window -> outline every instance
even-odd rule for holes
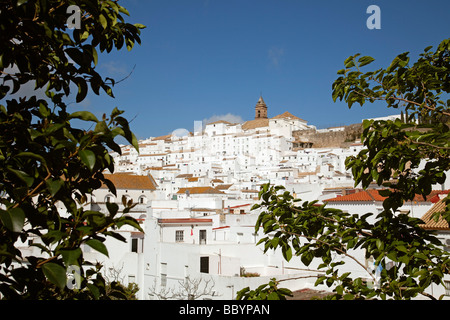
[[[446,280],[444,280],[445,292],[445,296],[450,296],[450,281]]]
[[[131,246],[131,251],[137,253],[138,251],[138,240],[140,239],[134,238],[133,237],[131,244],[132,248]]]
[[[138,200],[139,204],[144,204],[148,201],[145,200],[147,200],[145,196],[140,196]]]
[[[176,242],[183,242],[184,240],[184,231],[182,230],[176,230],[175,238]]]
[[[167,284],[167,274],[161,273],[161,287],[165,287]]]
[[[206,244],[206,230],[200,230],[199,235],[199,243],[202,244]]]
[[[200,257],[200,272],[203,273],[209,273],[209,257]]]
[[[143,233],[137,232],[133,234],[131,238],[131,252],[138,253],[143,253],[143,243],[144,237]]]
[[[161,263],[161,286],[164,287],[167,285],[167,263]]]

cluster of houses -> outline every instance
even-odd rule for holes
[[[381,211],[383,199],[375,189],[362,190],[355,188],[351,173],[345,169],[345,157],[356,154],[364,147],[357,141],[346,148],[295,148],[293,131],[314,129],[306,121],[287,112],[268,119],[265,101],[260,97],[255,107],[255,119],[242,123],[219,121],[195,127],[194,131],[181,136],[174,134],[139,141],[139,153],[130,146],[122,146],[122,155],[115,154],[116,171],[106,176],[116,185],[117,195],[113,195],[106,186],[95,191],[88,206],[95,210],[105,210],[106,202],[122,203],[122,196],[137,204],[129,214],[138,220],[145,232],[124,228],[119,231],[127,240],[126,244],[110,238],[106,243],[109,253],[107,257],[87,246],[83,248],[86,260],[103,261],[106,271],[117,275],[124,284],[135,283],[139,286],[138,299],[235,299],[237,291],[245,287],[255,288],[275,277],[282,282],[282,286],[295,291],[313,288],[315,280],[325,272],[313,264],[306,266],[296,257],[287,262],[279,251],[263,252],[263,247],[256,245],[264,234],[255,232],[255,223],[260,211],[251,209],[258,200],[258,193],[262,184],[282,185],[298,199],[327,201],[329,207],[338,208],[353,214],[377,213]],[[399,209],[416,217],[425,219],[442,205],[442,198],[448,194],[449,185],[437,186],[430,198],[419,197]],[[439,231],[439,236],[450,245],[449,227],[429,219],[424,227]],[[365,269],[350,261],[346,268],[356,275],[370,278]],[[369,267],[372,262],[364,258],[364,253],[358,253],[362,263]],[[432,287],[433,295],[440,295],[445,288]],[[331,290],[319,286],[318,290]]]

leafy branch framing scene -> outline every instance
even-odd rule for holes
[[[2,1],[0,8],[0,98],[7,103],[0,105],[0,236],[0,295],[6,299],[129,299],[129,292],[118,281],[106,282],[102,264],[84,260],[82,246],[88,246],[108,256],[108,250],[104,243],[106,236],[125,241],[117,230],[126,226],[142,231],[137,220],[126,214],[134,205],[127,202],[123,211],[118,215],[118,204],[107,204],[108,214],[90,209],[89,200],[92,192],[105,184],[114,195],[116,188],[103,174],[104,170],[114,171],[114,162],[108,151],[122,152],[116,138],[123,137],[137,149],[137,141],[121,111],[115,108],[110,115],[99,119],[89,111],[69,111],[66,101],[72,93],[76,94],[76,103],[82,102],[90,90],[98,96],[102,91],[113,98],[114,79],[102,77],[96,70],[100,54],[125,47],[130,51],[136,42],[140,43],[140,31],[144,25],[125,23],[124,16],[129,12],[115,1],[17,1]],[[80,9],[81,21],[79,29],[69,30],[66,24],[68,18],[67,9],[72,4]],[[21,87],[35,83],[35,90],[45,91],[45,97],[20,95]],[[31,238],[36,239],[29,245],[36,250],[26,257],[19,248]],[[74,120],[91,125],[91,129],[73,127]],[[76,271],[76,280],[69,278],[66,272],[71,269]],[[66,285],[69,281],[74,281],[71,288]],[[20,94],[19,98],[8,98]]]
[[[439,210],[426,217],[426,221],[412,217],[401,209],[404,204],[420,197],[430,197],[434,186],[439,186],[445,182],[450,166],[450,100],[448,95],[450,91],[450,39],[445,39],[434,49],[427,47],[416,62],[411,63],[408,52],[398,55],[386,69],[364,72],[362,68],[373,62],[374,58],[357,54],[343,61],[345,68],[338,71],[339,78],[333,83],[332,100],[344,100],[350,109],[355,103],[362,105],[382,100],[388,108],[401,109],[402,119],[377,121],[364,120],[361,141],[365,147],[358,155],[347,157],[346,167],[352,171],[356,186],[366,189],[374,183],[378,186],[377,191],[382,198],[382,208],[377,212],[360,212],[352,214],[342,210],[330,207],[329,203],[320,204],[316,201],[302,203],[283,187],[266,184],[259,193],[260,203],[252,208],[262,210],[257,222],[256,231],[262,230],[266,236],[259,241],[265,251],[279,249],[287,261],[298,258],[307,266],[313,264],[325,274],[317,277],[316,285],[324,284],[334,291],[325,299],[411,299],[420,296],[431,299],[441,299],[444,295],[434,296],[429,287],[436,284],[445,288],[450,269],[450,258],[446,243],[440,240],[435,231],[425,227],[427,223],[440,222],[447,226],[450,220],[450,196],[444,192],[438,200]],[[278,289],[279,283],[271,282],[268,288],[261,287],[256,290],[243,289],[237,296],[241,299],[270,298],[270,293],[281,300],[291,293]],[[360,272],[348,272],[359,268]]]
[[[362,150],[346,158],[345,169],[351,173],[355,188],[379,205],[369,212],[348,205],[353,194],[320,201],[304,201],[285,187],[267,182],[272,169],[264,171],[261,159],[275,157],[294,146],[294,123],[305,132],[317,128],[287,112],[269,119],[262,95],[255,106],[255,120],[245,121],[229,113],[235,124],[218,118],[195,127],[187,136],[211,138],[185,148],[177,134],[152,138],[141,145],[119,106],[100,116],[84,109],[81,104],[94,95],[115,98],[113,90],[130,79],[135,67],[124,77],[115,79],[100,73],[99,62],[116,52],[131,51],[140,41],[144,24],[129,22],[131,13],[116,0],[3,0],[0,5],[0,299],[11,300],[134,300],[140,298],[192,300],[196,299],[279,300],[291,299],[295,293],[286,284],[295,280],[312,280],[314,287],[327,290],[311,296],[329,300],[412,299],[444,299],[444,292],[450,290],[450,256],[449,252],[450,194],[442,189],[450,169],[450,38],[424,49],[417,59],[412,59],[409,52],[401,53],[386,67],[367,71],[376,62],[373,57],[356,54],[346,58],[331,87],[330,99],[345,103],[349,107],[380,104],[402,115],[394,120],[364,120],[361,125]],[[147,167],[135,163],[139,171],[165,172],[158,176],[161,208],[146,205],[143,189],[127,183],[125,189],[139,189],[139,203],[118,192],[117,164],[131,164],[124,151],[138,155],[140,146],[160,146],[165,153],[147,153]],[[231,161],[221,131],[225,126],[233,127],[231,134],[258,140],[279,136],[280,151],[267,144],[244,148],[244,140],[238,140],[245,164]],[[165,76],[174,70],[186,94],[196,75],[206,68],[202,65],[193,72],[181,70],[172,55],[181,50],[174,50],[174,40],[154,45],[170,58],[170,68],[162,69]],[[104,262],[92,259],[91,250],[107,258],[126,246],[145,287],[139,287],[121,259],[108,268]],[[284,48],[274,46],[265,51],[270,71],[278,72],[287,56]],[[433,208],[423,217],[415,217],[405,204],[433,199]],[[307,275],[285,274],[284,264],[295,260]],[[267,276],[280,270],[273,252],[281,252],[283,278]],[[102,209],[95,200],[95,191],[106,190]],[[139,204],[146,208],[140,219],[131,214]],[[217,135],[223,147],[212,156]],[[231,187],[219,177],[237,182],[238,189]],[[184,152],[195,164],[188,168]],[[146,179],[156,189],[153,178],[149,172]],[[203,10],[205,17],[210,3],[205,0]],[[170,84],[171,95],[177,90],[175,82]],[[199,57],[216,56],[205,50]],[[296,141],[303,146],[311,146],[312,142]],[[234,203],[238,194],[244,202]],[[248,165],[254,168],[241,175]],[[280,168],[281,161],[269,165]],[[353,132],[345,138],[354,141]],[[163,145],[175,141],[176,147]],[[79,14],[73,23],[71,14]],[[162,247],[172,251],[157,252]],[[117,241],[112,249],[109,240]],[[258,193],[257,203],[250,208]],[[157,84],[146,78],[158,90]],[[251,260],[258,255],[258,263]]]

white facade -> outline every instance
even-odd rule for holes
[[[348,156],[357,154],[364,146],[360,143],[356,143],[345,149],[337,148],[307,148],[294,151],[292,147],[294,130],[314,130],[307,122],[288,113],[269,119],[251,121],[245,125],[219,121],[207,124],[202,131],[197,127],[194,134],[164,136],[140,141],[141,155],[135,155],[128,146],[123,146],[124,156],[118,157],[121,171],[151,174],[159,184],[148,207],[145,222],[145,236],[139,240],[143,249],[142,253],[133,253],[130,258],[135,264],[129,279],[137,279],[140,288],[139,297],[143,299],[157,299],[174,297],[174,292],[181,292],[184,284],[197,281],[207,287],[202,298],[213,299],[233,299],[237,291],[248,285],[253,288],[269,281],[271,277],[286,278],[302,275],[304,279],[287,281],[282,284],[293,290],[312,287],[315,279],[304,276],[322,274],[315,269],[317,265],[304,266],[298,258],[288,263],[283,259],[279,250],[265,253],[256,244],[262,235],[254,233],[254,226],[258,214],[249,210],[256,203],[260,185],[267,183],[284,186],[298,198],[306,201],[330,199],[345,190],[355,188],[351,172],[345,169],[345,160]],[[368,212],[379,213],[382,209],[381,201],[363,204],[352,202],[340,202],[328,205],[353,213],[363,214]],[[371,278],[364,269],[352,260],[347,260],[345,271],[350,271],[356,276]],[[416,217],[423,215],[430,206],[414,203],[404,205]],[[212,194],[207,192],[191,194],[180,190],[211,187],[221,192]],[[363,252],[353,252],[360,262],[368,266],[372,262],[366,260]],[[259,277],[241,277],[246,273],[257,274]],[[332,128],[328,131],[339,131],[343,128]]]
[[[197,126],[194,134],[162,136],[139,141],[140,155],[130,146],[122,146],[122,155],[113,154],[117,172],[140,175],[150,175],[154,180],[156,189],[130,188],[119,188],[116,198],[105,188],[96,190],[92,197],[91,209],[106,211],[106,202],[120,203],[123,195],[138,205],[129,213],[138,220],[145,232],[141,233],[128,226],[117,231],[128,241],[124,243],[109,237],[105,243],[109,252],[109,258],[84,245],[83,250],[87,260],[104,262],[106,271],[120,271],[120,280],[125,284],[136,282],[140,288],[138,299],[179,298],[181,294],[194,296],[202,294],[200,299],[234,299],[238,290],[248,286],[253,288],[269,282],[271,278],[293,279],[283,282],[281,286],[296,290],[314,287],[315,277],[324,273],[317,270],[317,263],[306,267],[296,256],[288,263],[283,258],[280,250],[263,252],[263,246],[255,246],[263,235],[261,231],[257,234],[254,228],[259,212],[249,210],[257,202],[260,186],[265,183],[283,186],[297,198],[307,201],[329,199],[354,188],[354,181],[349,170],[345,169],[345,158],[356,154],[364,147],[359,143],[346,148],[309,148],[292,150],[293,131],[314,129],[307,122],[288,113],[284,113],[252,127],[221,121],[208,124],[201,131]],[[351,201],[345,202],[328,203],[328,206],[360,214],[371,212],[376,216],[382,209],[382,202],[376,201],[365,203]],[[420,217],[430,208],[430,204],[410,202],[405,204],[403,210],[408,210],[413,217]],[[350,271],[356,276],[371,278],[362,267],[349,258],[345,271]],[[353,253],[363,264],[369,265],[362,251]],[[187,285],[196,283],[199,287],[195,289],[186,290]],[[258,275],[255,277],[243,277],[243,275]],[[32,250],[24,245],[23,250]]]

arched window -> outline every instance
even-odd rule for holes
[[[138,203],[141,204],[145,204],[147,203],[147,199],[146,196],[142,195],[141,195],[138,200]]]

